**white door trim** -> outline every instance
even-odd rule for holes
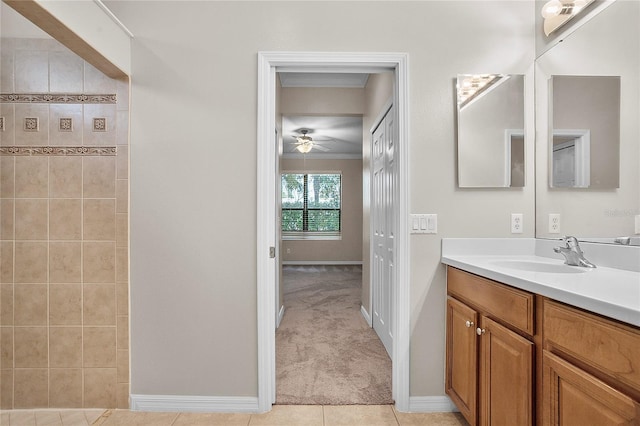
[[[397,109],[398,123],[398,186],[394,202],[396,227],[399,231],[408,229],[409,178],[408,131],[408,55],[404,53],[258,52],[257,174],[257,300],[258,354],[258,396],[260,413],[269,411],[275,399],[275,276],[276,260],[269,257],[269,247],[275,247],[276,229],[276,191],[275,187],[276,155],[272,142],[275,130],[276,98],[275,81],[277,71],[350,72],[374,72],[384,70],[395,70],[394,104]],[[394,291],[395,311],[393,351],[392,393],[398,411],[409,411],[410,336],[409,269],[409,232],[398,232],[396,240],[396,286]]]

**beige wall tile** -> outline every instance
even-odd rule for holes
[[[83,281],[86,283],[115,283],[115,242],[90,242],[88,243],[83,243]]]
[[[116,345],[116,327],[84,327],[83,332],[83,367],[114,367],[114,372],[117,366]]]
[[[15,104],[0,104],[0,112],[1,116],[5,117],[5,131],[0,133],[0,146],[11,146],[15,145],[15,134],[14,130],[15,128],[14,124],[15,116]],[[5,157],[12,160],[14,159],[11,157]]]
[[[129,173],[128,174],[129,165],[129,161],[128,152],[129,150],[127,145],[118,145],[117,150],[116,163],[117,171],[116,175],[117,179],[128,179]],[[119,125],[118,130],[121,129]]]
[[[128,383],[118,383],[116,386],[117,397],[117,401],[116,401],[118,409],[129,409],[129,405],[130,387]]]
[[[52,240],[80,240],[82,233],[82,201],[78,199],[52,199],[49,203],[49,238]]]
[[[48,365],[48,350],[47,327],[14,327],[14,364],[16,368],[46,368]]]
[[[48,408],[48,369],[44,368],[32,369],[24,369],[16,368],[14,371],[14,408]]]
[[[116,187],[117,213],[128,213],[128,197],[129,193],[128,180],[117,179],[116,182]]]
[[[15,104],[15,144],[26,146],[46,146],[48,142],[49,112],[49,105],[43,104],[33,104],[26,103],[22,104]],[[25,118],[38,118],[38,131],[25,131]]]
[[[116,288],[115,284],[85,284],[83,287],[83,313],[84,325],[107,325],[116,326]]]
[[[48,157],[42,156],[25,156],[23,157],[16,157],[15,162],[15,198],[44,198],[48,197]]]
[[[129,316],[117,316],[117,349],[129,349]]]
[[[116,282],[128,282],[128,248],[116,248]]]
[[[84,210],[83,217],[84,224],[83,231],[83,236],[84,240],[115,241],[116,237],[116,204],[114,199],[92,199],[83,201]]]
[[[58,157],[50,157],[50,194],[51,198],[82,198],[82,157],[74,157],[60,156]]]
[[[84,104],[84,118],[83,141],[83,145],[116,145],[116,104]],[[106,131],[94,131],[93,126],[93,118],[106,118]]]
[[[84,198],[115,198],[115,176],[116,172],[115,165],[115,157],[107,156],[103,157],[83,157],[83,194]]]
[[[88,368],[83,370],[84,376],[84,407],[91,408],[99,407],[104,408],[116,408],[116,368]]]
[[[125,350],[119,349],[117,352],[117,379],[118,383],[129,383],[129,352],[126,348]]]
[[[0,239],[5,240],[14,240],[14,209],[15,203],[13,199],[0,199]]]
[[[84,60],[72,52],[68,51],[55,51],[49,53],[49,75],[50,91],[56,93],[83,93]]]
[[[130,99],[129,94],[130,86],[128,78],[116,79],[117,108],[119,112],[123,111],[128,113],[129,107],[129,101]],[[127,126],[128,128],[128,120],[127,122],[119,120],[118,123],[118,127]]]
[[[44,50],[16,50],[14,55],[15,83],[15,91],[19,93],[40,92],[49,92],[48,63],[48,52]]]
[[[81,282],[81,242],[51,242],[49,245],[49,283],[74,283]]]
[[[17,199],[15,202],[15,240],[46,240],[48,237],[48,200],[44,199]]]
[[[13,325],[14,306],[13,301],[14,284],[2,284],[0,287],[0,324],[3,326],[9,326]]]
[[[14,246],[13,241],[0,241],[0,283],[13,283],[13,270],[14,250]]]
[[[128,214],[124,213],[116,213],[116,246],[125,248],[128,247],[129,242],[128,233]]]
[[[49,366],[52,368],[78,368],[82,367],[83,333],[82,327],[49,327]]]
[[[50,407],[61,408],[77,408],[82,407],[82,369],[57,369],[53,368],[50,370],[49,399],[49,403]]]
[[[116,94],[117,88],[117,81],[108,77],[93,66],[85,62],[84,67],[84,93]]]
[[[50,284],[49,289],[49,317],[50,325],[82,325],[82,288],[81,284]]]
[[[13,342],[13,327],[0,327],[0,369],[13,368],[13,351],[14,347]],[[127,375],[128,373],[128,357],[127,359]]]
[[[0,157],[0,198],[10,198],[14,197],[14,189],[15,177],[14,179],[15,167],[14,165],[15,161],[15,157]],[[1,135],[3,142],[5,139],[5,131],[1,133]],[[5,120],[5,128],[8,126]],[[6,115],[1,115],[4,116],[6,121],[7,119]]]
[[[48,292],[46,284],[26,284],[24,285],[18,285],[14,287],[14,325],[19,326],[47,326],[47,294]]]
[[[13,377],[14,369],[2,369],[0,372],[0,409],[9,409],[13,408]]]
[[[49,145],[54,146],[82,146],[83,121],[83,105],[79,104],[51,104],[50,109],[49,136]],[[71,119],[71,130],[61,129],[60,122],[60,118]]]
[[[16,283],[47,283],[47,269],[48,259],[46,242],[15,242],[15,252],[14,279]]]
[[[117,315],[120,316],[127,316],[129,313],[129,287],[128,283],[123,283],[121,282],[116,284],[116,293]]]

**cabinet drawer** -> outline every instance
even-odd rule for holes
[[[447,277],[448,293],[466,302],[481,312],[512,326],[530,335],[534,335],[534,295],[460,270],[452,267],[448,267]]]
[[[640,391],[640,330],[573,308],[545,299],[544,304],[544,347],[554,352],[561,352],[592,367],[597,370],[634,389]]]

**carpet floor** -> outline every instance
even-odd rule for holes
[[[283,270],[283,278],[285,314],[276,334],[276,404],[314,404],[325,405],[374,404],[393,404],[391,389],[391,360],[374,330],[366,323],[360,311],[362,269],[358,266],[285,266]]]

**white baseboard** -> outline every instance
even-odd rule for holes
[[[280,308],[277,319],[276,328],[278,328],[279,327],[284,315],[285,310],[285,306],[283,304]]]
[[[371,317],[362,304],[361,307],[360,311],[365,320],[370,327],[372,327],[372,319]]]
[[[361,265],[364,263],[361,261],[282,261],[282,265]]]
[[[215,412],[238,413],[259,413],[258,397],[219,397],[197,396],[163,395],[146,395],[130,394],[131,411],[180,412]]]
[[[427,413],[432,412],[457,412],[458,409],[448,396],[434,396],[430,397],[409,397],[409,412],[417,412],[415,413],[423,412]]]

